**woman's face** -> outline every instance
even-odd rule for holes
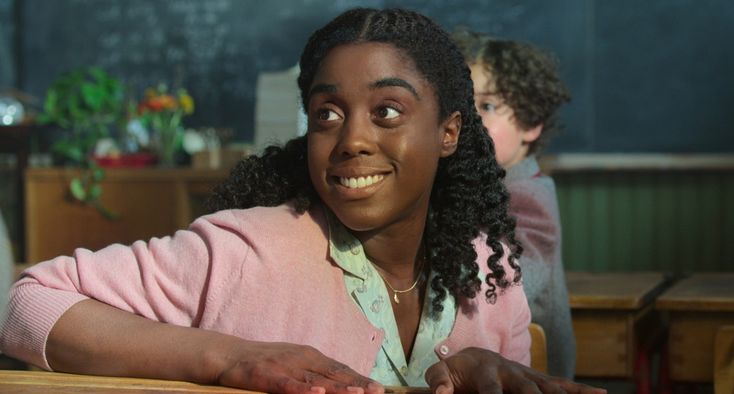
[[[430,194],[439,159],[454,152],[461,124],[460,113],[454,113],[444,120],[438,120],[439,106],[433,89],[416,69],[410,59],[390,44],[378,43],[361,43],[338,46],[331,50],[321,64],[310,88],[308,107],[308,163],[311,180],[318,194],[324,202],[347,227],[355,231],[378,231],[416,219],[422,227],[427,213]]]

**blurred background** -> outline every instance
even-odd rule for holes
[[[564,255],[567,269],[605,271],[628,270],[659,270],[677,272],[733,270],[734,226],[734,181],[732,175],[734,104],[734,3],[718,0],[653,0],[647,1],[541,0],[447,1],[205,0],[0,0],[0,94],[21,103],[26,116],[2,132],[29,153],[25,160],[6,142],[1,156],[0,207],[8,227],[16,261],[34,261],[68,249],[29,254],[28,247],[46,228],[30,222],[44,211],[27,212],[39,192],[18,190],[28,187],[17,167],[51,169],[70,162],[54,157],[53,144],[67,137],[62,126],[42,119],[49,89],[69,71],[97,67],[120,84],[124,103],[137,115],[156,88],[175,97],[184,90],[195,101],[195,110],[186,113],[181,125],[194,131],[180,148],[173,167],[220,168],[209,179],[213,185],[233,162],[212,156],[212,147],[234,146],[235,159],[262,146],[259,141],[278,141],[303,132],[294,81],[299,54],[310,32],[342,11],[355,6],[404,7],[423,12],[450,31],[460,26],[502,37],[530,42],[557,54],[562,76],[574,99],[561,110],[565,130],[549,146],[543,166],[557,178],[564,230]],[[181,226],[198,212],[196,203],[178,201],[174,212],[190,211],[151,233],[130,230],[120,241],[125,242]],[[128,142],[113,144],[112,155],[156,150],[155,142],[129,141],[129,127],[117,125],[127,136]],[[114,205],[115,185],[105,187],[100,201]],[[65,222],[69,232],[82,232],[75,220]],[[79,246],[98,247],[109,239],[96,239]],[[21,127],[21,136],[10,137],[9,129]],[[114,170],[108,170],[105,183],[116,180]],[[200,179],[201,200],[207,189],[205,180]]]
[[[415,1],[295,0],[0,0],[0,217],[7,227],[7,240],[0,239],[0,285],[10,286],[10,271],[84,247],[94,250],[113,242],[127,242],[170,234],[205,212],[205,198],[243,155],[256,153],[266,144],[281,142],[305,132],[295,81],[299,54],[312,31],[345,10],[357,6],[410,8],[424,13],[448,30],[463,27],[505,38],[529,42],[556,54],[562,78],[574,99],[560,110],[564,128],[541,157],[541,166],[556,180],[563,228],[563,260],[567,271],[582,271],[603,276],[568,276],[578,346],[577,376],[627,379],[624,385],[609,392],[634,392],[630,382],[636,378],[640,394],[653,376],[665,377],[667,315],[651,314],[654,298],[674,279],[694,273],[716,272],[702,281],[704,288],[731,290],[730,281],[718,273],[734,271],[734,3],[722,0],[452,0]],[[683,350],[669,352],[673,379],[711,383],[714,324],[703,331],[671,329],[671,343],[684,343]],[[633,306],[617,313],[573,299],[587,289],[605,294],[603,301],[619,306],[617,296],[629,290]],[[717,322],[734,322],[730,302]],[[644,372],[649,353],[662,365]],[[706,340],[705,344],[686,342],[690,338]],[[701,299],[703,291],[695,290],[693,300]]]

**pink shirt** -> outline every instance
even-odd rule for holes
[[[45,344],[50,330],[61,315],[76,302],[91,298],[154,320],[178,325],[204,328],[256,341],[278,341],[310,345],[368,377],[384,337],[383,331],[372,325],[349,297],[343,278],[344,271],[329,258],[328,227],[324,213],[316,208],[300,216],[288,204],[277,207],[222,211],[196,220],[188,230],[177,231],[173,236],[136,242],[130,246],[115,244],[96,252],[78,248],[72,257],[58,257],[30,268],[11,290],[7,318],[0,330],[0,350],[13,357],[50,369],[45,356]],[[500,295],[494,305],[484,302],[484,286],[476,298],[464,301],[459,305],[455,324],[448,338],[434,346],[438,356],[442,359],[470,346],[489,349],[526,365],[530,363],[529,310],[522,287],[513,286]],[[486,260],[491,251],[481,238],[474,242],[480,264],[486,271]],[[512,278],[512,270],[503,258],[508,275]]]

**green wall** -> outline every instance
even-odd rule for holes
[[[711,271],[734,271],[734,172],[730,171],[588,171],[557,173],[553,175],[557,185],[563,230],[563,255],[566,269],[576,271],[668,271],[676,273]]]

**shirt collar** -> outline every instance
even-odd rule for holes
[[[540,170],[538,163],[536,159],[535,155],[530,155],[515,165],[506,170],[505,182],[528,178],[535,176]]]
[[[348,273],[363,280],[368,276],[370,271],[367,258],[360,241],[350,233],[347,229],[330,211],[326,210],[326,214],[329,230],[329,244],[330,256],[338,266]]]

